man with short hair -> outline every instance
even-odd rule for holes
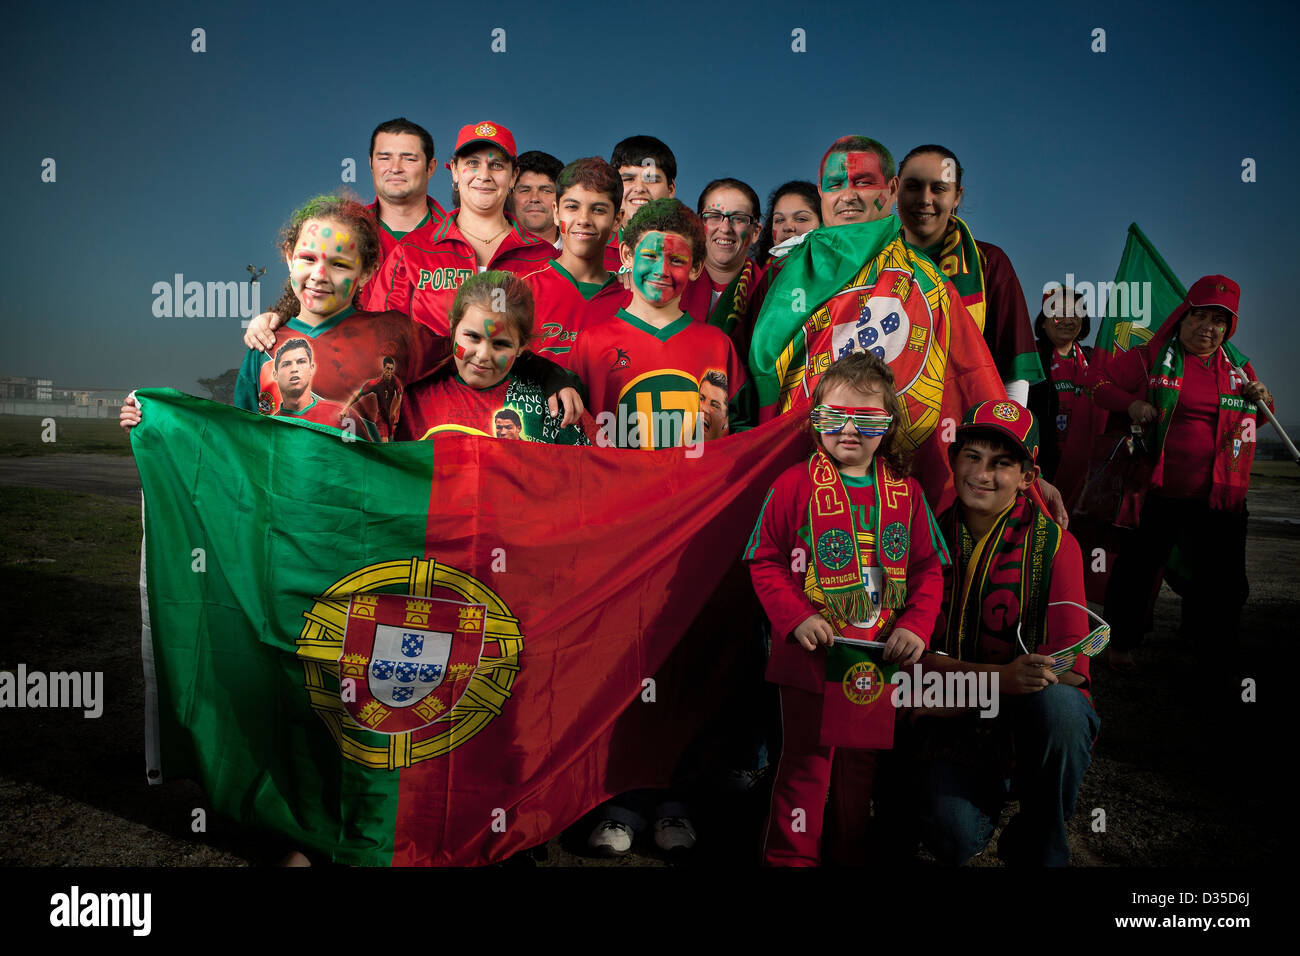
[[[554,216],[556,208],[556,182],[564,165],[555,157],[539,150],[530,150],[520,155],[517,160],[518,176],[512,195],[516,217],[530,233],[551,242],[558,249],[562,249],[562,240]]]
[[[620,141],[611,152],[610,164],[619,172],[623,187],[623,194],[618,225],[605,253],[605,266],[609,271],[618,273],[622,265],[619,249],[621,230],[638,210],[650,200],[675,197],[676,157],[667,145],[656,137],[645,135],[635,135]]]
[[[712,440],[724,436],[729,430],[728,385],[726,374],[720,370],[713,369],[706,372],[699,384],[699,415],[701,434],[701,440]]]
[[[274,358],[274,381],[278,394],[278,408],[273,394],[264,393],[259,396],[259,411],[280,417],[299,418],[339,428],[345,411],[340,405],[322,398],[311,390],[316,369],[312,347],[307,338],[291,338],[276,351]]]
[[[522,422],[519,413],[512,408],[506,407],[496,412],[494,419],[494,428],[497,439],[522,440]]]
[[[376,218],[381,247],[381,260],[406,237],[429,228],[435,228],[447,215],[442,206],[428,194],[428,184],[436,169],[433,138],[425,129],[402,117],[379,124],[372,133],[369,157],[376,199],[368,208]]]
[[[404,386],[396,376],[396,362],[394,356],[384,356],[382,360],[382,376],[365,382],[346,407],[350,414],[365,395],[373,395],[377,410],[373,417],[368,415],[364,417],[383,427],[378,429],[380,442],[390,442],[399,418]]]

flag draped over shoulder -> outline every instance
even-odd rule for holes
[[[784,260],[770,286],[756,325],[748,361],[764,421],[788,408],[805,407],[821,374],[835,360],[854,351],[873,351],[892,368],[902,407],[905,442],[915,451],[915,471],[934,510],[941,511],[954,499],[946,445],[966,409],[979,401],[1006,397],[1005,389],[979,330],[951,284],[928,258],[905,245],[896,216],[882,220],[813,230]]]
[[[718,698],[720,650],[751,635],[687,630],[741,551],[768,485],[807,450],[793,416],[698,448],[649,452],[549,446],[448,433],[429,441],[391,444],[348,443],[325,426],[268,419],[166,390],[140,390],[143,421],[131,434],[145,498],[147,753],[151,781],[179,775],[200,781],[218,812],[280,833],[296,845],[351,864],[482,864],[546,841],[604,799],[633,787],[666,784],[682,750]]]

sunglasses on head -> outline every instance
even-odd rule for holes
[[[840,433],[851,419],[861,437],[880,437],[884,435],[893,419],[884,409],[872,408],[849,407],[821,404],[812,409],[811,416],[813,428],[820,433],[829,434]]]

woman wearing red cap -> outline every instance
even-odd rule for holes
[[[1117,559],[1107,587],[1105,615],[1114,628],[1108,657],[1112,669],[1128,673],[1137,669],[1131,651],[1142,639],[1148,599],[1173,547],[1177,546],[1190,569],[1191,585],[1184,598],[1184,620],[1195,628],[1194,639],[1232,640],[1249,589],[1245,572],[1246,496],[1256,441],[1256,402],[1273,400],[1245,357],[1228,342],[1236,329],[1240,287],[1230,279],[1216,275],[1197,280],[1184,300],[1147,345],[1123,353],[1089,374],[1094,400],[1103,408],[1127,413],[1133,422],[1147,427],[1145,441],[1156,462],[1135,535]]]
[[[433,233],[395,249],[366,290],[370,306],[402,311],[441,334],[448,334],[448,312],[459,287],[470,275],[492,269],[523,275],[537,271],[558,253],[553,245],[532,235],[506,213],[506,203],[518,175],[515,142],[510,130],[497,123],[485,121],[461,128],[449,168],[461,202]]]

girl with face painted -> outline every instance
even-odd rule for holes
[[[973,238],[969,228],[956,214],[962,198],[962,168],[954,152],[940,145],[923,145],[912,150],[900,164],[897,209],[906,242],[928,256],[953,283],[981,331],[1010,398],[1026,405],[1029,386],[1044,379],[1021,286],[1009,259],[999,247]]]
[[[235,385],[235,405],[246,410],[346,429],[360,439],[388,441],[401,413],[402,383],[427,372],[445,353],[445,345],[434,335],[397,312],[373,313],[357,310],[358,291],[378,267],[380,246],[375,223],[368,211],[352,197],[323,195],[312,198],[292,214],[278,242],[289,274],[283,293],[273,309],[278,329],[267,333],[265,346],[248,349]],[[128,429],[139,421],[139,410],[132,396],[122,408],[122,426]],[[382,383],[362,397],[363,388]]]
[[[543,384],[545,369],[553,364],[525,350],[533,334],[533,295],[527,283],[509,272],[493,270],[469,278],[460,288],[450,310],[452,357],[441,369],[407,389],[407,413],[398,432],[402,438],[430,438],[439,431],[452,430],[500,438],[569,445],[590,445],[587,435],[578,425],[562,427],[558,419],[548,413]]]

